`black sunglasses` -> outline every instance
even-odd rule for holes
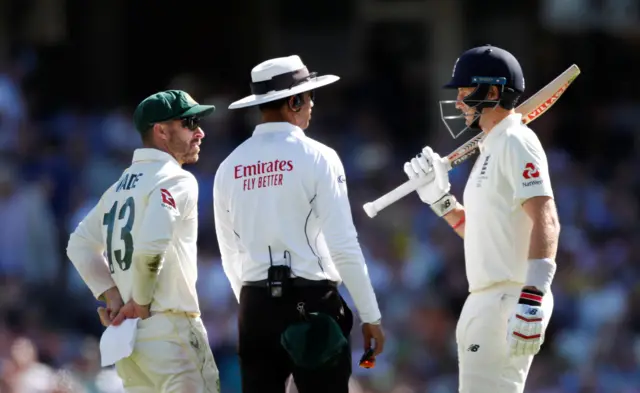
[[[180,119],[182,127],[187,128],[192,131],[196,131],[199,128],[201,119],[199,117],[193,116],[192,117],[188,117]]]

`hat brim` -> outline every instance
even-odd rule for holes
[[[180,115],[179,118],[195,116],[202,117],[204,117],[210,115],[215,110],[215,106],[211,105],[202,105],[198,104]]]
[[[325,75],[313,78],[290,89],[275,91],[260,95],[251,95],[232,103],[227,109],[238,109],[262,104],[298,94],[316,89],[338,81],[340,78],[334,75]]]

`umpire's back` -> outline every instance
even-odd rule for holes
[[[309,124],[314,103],[314,90],[340,79],[332,75],[319,76],[309,72],[297,55],[265,61],[252,69],[251,95],[231,104],[230,109],[259,105],[263,122],[256,126],[252,136],[231,153],[218,168],[214,182],[214,210],[216,230],[223,266],[239,304],[238,322],[239,348],[243,393],[283,393],[287,379],[292,373],[299,393],[347,393],[351,369],[351,354],[348,342],[353,322],[352,314],[337,290],[342,281],[349,291],[363,321],[365,348],[370,347],[372,337],[377,342],[375,353],[381,352],[384,339],[380,326],[380,313],[358,241],[351,214],[343,165],[334,150],[306,136],[303,131]]]
[[[239,252],[235,266],[245,282],[266,278],[270,263],[283,264],[285,250],[294,276],[315,280],[339,280],[339,276],[327,250],[325,239],[321,231],[321,224],[331,220],[323,209],[333,204],[336,209],[341,207],[330,202],[338,193],[346,193],[344,174],[335,162],[336,154],[332,149],[306,136],[301,129],[288,123],[266,123],[258,126],[251,137],[238,147],[219,167],[217,181],[219,189],[214,198],[221,199],[226,207]],[[342,237],[350,234],[355,237],[355,231],[348,221],[333,224],[345,227],[346,232],[340,231]],[[325,183],[325,189],[319,189],[318,184]],[[328,188],[326,184],[334,184],[334,189]],[[329,241],[334,240],[330,232]]]

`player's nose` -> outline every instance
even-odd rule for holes
[[[194,132],[194,137],[198,138],[199,139],[203,139],[205,136],[205,134],[202,128],[201,127],[197,127],[199,128]]]

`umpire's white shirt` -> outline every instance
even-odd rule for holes
[[[275,264],[284,264],[284,251],[290,252],[293,275],[313,280],[343,281],[350,293],[363,322],[373,322],[381,318],[377,302],[367,271],[351,215],[343,166],[335,150],[306,136],[301,129],[288,123],[278,122],[260,124],[255,129],[252,136],[235,149],[223,162],[217,170],[214,183],[214,207],[216,230],[224,269],[238,301],[243,282],[266,280],[271,256]]]
[[[67,254],[83,279],[96,297],[116,284],[125,303],[130,299],[133,286],[131,264],[134,254],[147,255],[164,255],[164,260],[153,295],[151,310],[162,312],[166,311],[200,313],[196,291],[197,269],[197,213],[198,185],[194,176],[181,168],[178,162],[169,154],[156,149],[142,148],[134,151],[132,165],[125,170],[121,176],[102,196],[98,203],[77,227],[69,239]]]
[[[522,203],[531,197],[540,196],[553,196],[546,155],[538,138],[533,131],[521,123],[522,118],[521,114],[512,114],[496,125],[488,134],[480,146],[480,154],[472,170],[466,185],[463,198],[466,216],[464,243],[467,276],[471,292],[485,288],[499,282],[509,281],[523,284],[526,277],[532,222],[522,207]]]

